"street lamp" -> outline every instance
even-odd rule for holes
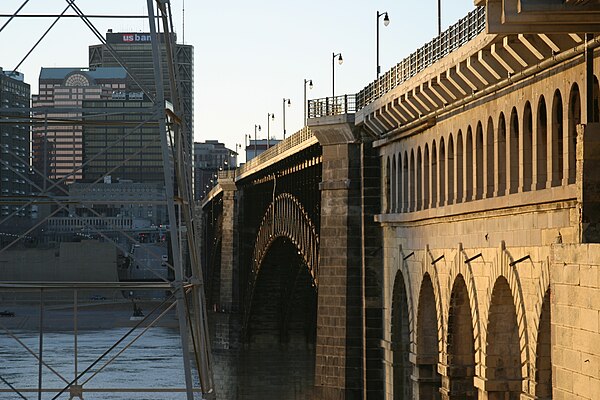
[[[270,146],[270,121],[273,120],[274,120],[274,114],[268,113],[267,122],[268,129],[267,134],[267,150]]]
[[[438,8],[438,36],[442,35],[441,34],[441,0],[438,0],[437,4]]]
[[[254,133],[254,138],[255,142],[254,145],[254,157],[258,156],[257,155],[257,130],[260,131],[261,131],[261,126],[255,124]]]
[[[307,90],[306,92],[307,82],[310,90],[311,89],[313,88],[313,84],[312,79],[304,79],[304,125],[307,126]]]
[[[283,139],[285,139],[286,135],[285,117],[285,113],[286,103],[289,108],[291,106],[291,102],[290,99],[283,98]]]
[[[377,72],[377,80],[379,77],[380,72],[379,57],[379,20],[381,16],[384,16],[383,23],[384,21],[384,26],[388,26],[390,21],[387,12],[382,12],[381,14],[378,10],[377,12],[376,25],[376,56],[377,66],[376,64]]]
[[[338,58],[338,62],[340,66],[343,62],[342,54],[340,53],[331,53],[333,54],[332,61],[332,102],[335,95],[335,60],[337,56]]]

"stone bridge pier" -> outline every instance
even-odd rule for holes
[[[316,398],[333,400],[375,398],[382,393],[383,382],[380,346],[382,311],[379,284],[381,261],[381,234],[373,219],[380,208],[379,184],[380,180],[379,156],[374,151],[370,142],[354,124],[354,113],[309,120],[309,125],[323,149],[322,181],[320,185],[321,197],[321,218],[319,264],[319,281],[315,372]]]

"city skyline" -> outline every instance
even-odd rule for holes
[[[312,79],[314,87],[307,91],[307,99],[331,96],[332,87],[331,52],[343,53],[344,65],[335,64],[335,94],[355,93],[376,78],[376,12],[389,12],[390,25],[386,26],[380,21],[380,62],[382,74],[411,53],[437,35],[437,1],[416,4],[401,4],[389,1],[367,2],[331,1],[317,6],[316,2],[282,5],[269,0],[251,4],[236,2],[231,8],[185,2],[185,34],[182,25],[182,0],[172,2],[178,42],[193,45],[195,54],[194,141],[219,140],[232,149],[237,144],[244,145],[244,135],[251,133],[254,124],[266,125],[267,114],[276,114],[271,126],[271,136],[279,139],[283,137],[282,98],[291,99],[291,106],[286,109],[286,130],[289,136],[303,127],[303,79]],[[88,65],[88,47],[99,41],[78,18],[63,18],[50,32],[19,69],[33,88],[37,88],[37,81],[41,67],[84,67]],[[54,19],[21,18],[11,21],[0,34],[4,59],[4,70],[11,70],[17,65]],[[78,6],[87,14],[114,14],[117,4],[121,14],[142,15],[146,13],[146,1],[124,4],[115,1],[103,2],[102,6],[89,1],[80,1]],[[148,32],[148,21],[143,19],[92,19],[102,36],[110,29],[116,32]],[[442,3],[442,30],[467,14],[474,6],[471,0]],[[21,10],[20,14],[63,12],[65,2],[45,2],[33,1]],[[19,0],[6,0],[0,7],[2,14],[13,14],[23,2]],[[267,138],[264,129],[258,139]],[[9,19],[5,17],[0,19],[2,25]],[[361,26],[350,31],[347,26]],[[8,40],[16,37],[22,38],[18,41]],[[231,113],[235,108],[236,115],[232,118]]]

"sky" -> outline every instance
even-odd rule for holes
[[[304,116],[303,100],[304,79],[313,79],[313,90],[307,89],[307,99],[332,96],[332,53],[343,53],[343,65],[335,64],[335,95],[356,93],[376,78],[376,12],[388,12],[390,23],[386,28],[380,18],[380,66],[383,73],[437,35],[437,0],[410,1],[406,0],[319,0],[289,1],[283,0],[229,1],[171,0],[174,22],[179,41],[194,46],[194,141],[218,140],[234,151],[237,145],[245,146],[248,133],[254,137],[254,125],[262,125],[257,137],[265,140],[267,136],[267,114],[275,114],[275,119],[270,122],[270,136],[281,140],[283,136],[283,98],[290,99],[291,105],[284,110],[287,135],[302,129]],[[99,42],[80,19],[64,18],[59,21],[19,68],[32,88],[32,93],[38,93],[37,80],[41,67],[86,67],[88,63],[88,46]],[[0,66],[6,70],[13,70],[52,23],[54,18],[17,18],[0,32]],[[147,0],[77,0],[78,7],[87,14],[114,14],[146,15]],[[145,32],[149,30],[147,20],[93,19],[94,25],[103,35],[110,27],[116,32]],[[442,31],[474,9],[472,0],[442,0]],[[29,0],[20,14],[61,13],[68,4],[63,0]],[[25,0],[0,0],[0,15],[13,14]],[[7,21],[7,17],[0,17],[0,27]]]

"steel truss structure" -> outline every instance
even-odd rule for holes
[[[0,35],[8,24],[20,18],[54,17],[54,21],[14,70],[20,66],[61,18],[79,18],[111,52],[113,57],[127,70],[127,66],[94,25],[92,18],[148,19],[151,34],[156,95],[149,96],[153,105],[148,109],[94,109],[94,116],[143,113],[150,116],[138,123],[130,123],[125,134],[107,146],[97,157],[121,143],[138,130],[150,126],[158,129],[159,135],[152,141],[160,145],[164,175],[164,195],[161,200],[133,199],[134,204],[155,204],[166,207],[169,222],[166,228],[169,258],[163,263],[170,272],[168,278],[149,270],[156,277],[155,282],[142,281],[114,282],[53,282],[40,280],[33,276],[26,281],[7,281],[2,273],[3,268],[0,264],[0,295],[11,292],[16,300],[23,293],[35,292],[39,297],[39,341],[37,350],[26,344],[0,321],[0,337],[8,338],[31,354],[38,366],[37,388],[22,388],[3,378],[3,371],[11,366],[0,364],[0,393],[12,393],[13,397],[28,399],[27,395],[34,393],[41,400],[42,394],[50,393],[53,399],[69,397],[83,399],[86,392],[122,393],[126,396],[136,393],[150,392],[159,393],[186,393],[188,400],[193,400],[199,392],[203,398],[212,398],[214,394],[211,358],[203,286],[193,209],[191,144],[188,139],[191,124],[186,122],[184,108],[190,106],[181,101],[181,82],[174,64],[175,50],[170,0],[146,0],[148,15],[86,15],[73,0],[66,0],[66,6],[60,14],[22,14],[21,11],[30,0],[25,0],[13,14],[2,14],[9,18],[0,27]],[[13,212],[7,216],[0,216],[0,263],[15,248],[21,246],[54,216],[66,213],[90,234],[115,247],[120,254],[127,254],[132,261],[144,265],[127,247],[138,240],[131,231],[125,229],[93,208],[93,201],[72,197],[64,184],[83,169],[89,160],[74,168],[71,174],[56,180],[50,180],[45,173],[30,165],[28,158],[10,151],[12,156],[29,166],[31,173],[24,173],[9,162],[1,159],[2,167],[10,169],[34,189],[26,195],[1,194],[0,205],[10,205]],[[145,387],[109,388],[86,388],[86,384],[117,358],[173,308],[176,309],[185,375],[185,387],[149,388]],[[169,294],[90,365],[79,369],[77,349],[78,316],[85,312],[80,308],[81,294],[105,289],[123,292],[159,290]],[[44,320],[46,298],[60,292],[72,292],[74,351],[74,376],[69,378],[60,374],[44,358]],[[0,127],[14,124],[42,127],[54,124],[63,126],[103,123],[86,119],[86,110],[82,108],[69,108],[61,110],[67,117],[49,118],[47,113],[51,110],[40,108],[0,108]],[[18,212],[39,205],[52,206],[52,211],[35,223],[27,226],[15,233],[3,233]],[[59,388],[44,387],[44,371],[50,371],[65,384]],[[166,52],[169,81],[164,83],[161,63],[161,44]],[[107,176],[111,174],[109,170],[83,190],[90,191]],[[145,143],[138,151],[120,161],[124,166],[138,153],[152,143]],[[134,75],[130,74],[132,79],[147,96],[152,92],[141,85]],[[164,100],[167,87],[173,100],[171,105]],[[90,222],[90,216],[102,221],[103,228]],[[74,205],[87,214],[72,210]],[[159,45],[159,34],[166,40]],[[115,239],[116,232],[125,242]],[[196,377],[200,387],[194,384]]]

